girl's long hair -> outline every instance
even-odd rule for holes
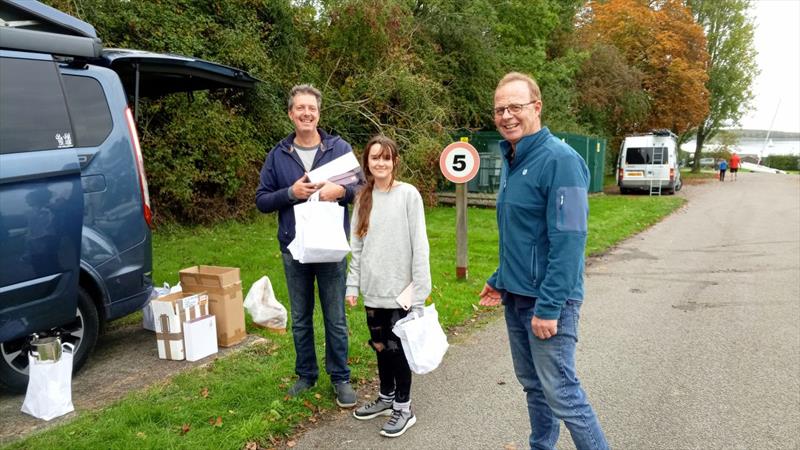
[[[365,147],[362,156],[362,167],[364,171],[366,182],[360,191],[356,200],[358,207],[357,219],[358,223],[354,234],[360,238],[364,238],[368,232],[369,224],[369,219],[372,207],[372,192],[374,187],[375,181],[373,174],[369,171],[369,164],[370,150],[375,144],[379,144],[382,149],[381,157],[389,155],[393,163],[393,168],[390,180],[390,189],[394,182],[398,167],[398,153],[397,144],[391,139],[382,135],[378,135],[371,138]]]

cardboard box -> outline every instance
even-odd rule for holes
[[[154,316],[159,359],[183,360],[185,356],[183,322],[190,321],[209,314],[209,301],[208,296],[205,292],[194,294],[181,292],[162,296],[151,301],[150,307]]]
[[[243,300],[242,286],[241,281],[222,288],[208,288],[209,302],[209,311],[217,317],[217,334],[218,344],[223,347],[229,347],[240,343],[246,338],[245,319]]]
[[[216,320],[213,315],[208,315],[192,320],[183,323],[184,331],[185,355],[186,361],[196,361],[204,358],[210,355],[217,353],[218,349],[217,343]]]
[[[239,279],[240,273],[238,268],[210,266],[195,266],[180,271],[181,286],[185,292],[207,292],[209,300],[209,310],[216,318],[217,341],[219,346],[228,347],[238,344],[246,338],[245,319],[243,301],[242,284]]]
[[[190,291],[186,287],[191,287],[194,292],[205,290],[206,287],[215,288],[221,288],[235,283],[240,281],[240,269],[232,267],[224,267],[200,265],[184,269],[179,271],[180,281],[182,287],[184,291]]]

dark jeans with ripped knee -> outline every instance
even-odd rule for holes
[[[381,394],[389,396],[394,391],[395,402],[404,403],[410,401],[411,371],[402,348],[401,340],[392,331],[393,325],[409,313],[402,309],[386,309],[366,307],[367,322],[371,338],[369,343],[376,352],[377,357]]]

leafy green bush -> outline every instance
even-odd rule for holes
[[[321,127],[346,139],[358,151],[373,134],[383,133],[395,139],[401,147],[405,180],[415,184],[429,201],[442,179],[436,159],[455,129],[493,128],[490,111],[494,88],[501,75],[510,70],[528,71],[538,78],[545,94],[545,122],[555,130],[581,131],[588,128],[576,120],[577,97],[574,81],[583,57],[568,49],[572,18],[581,1],[529,0],[434,0],[426,2],[355,0],[172,0],[144,1],[94,0],[43,0],[49,4],[94,25],[105,46],[188,55],[241,68],[262,81],[256,89],[245,92],[229,90],[195,94],[193,102],[184,94],[142,102],[139,111],[139,126],[156,219],[160,222],[202,223],[247,216],[254,211],[253,197],[265,154],[293,128],[286,115],[286,94],[295,83],[314,83],[323,93]]]
[[[766,158],[764,165],[775,169],[784,170],[800,170],[800,155],[794,154],[796,155],[771,155]]]

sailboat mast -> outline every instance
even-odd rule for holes
[[[759,165],[763,159],[764,155],[764,149],[766,148],[774,123],[776,117],[781,103],[781,99],[779,98],[776,108],[774,113],[767,133],[759,156]]]

